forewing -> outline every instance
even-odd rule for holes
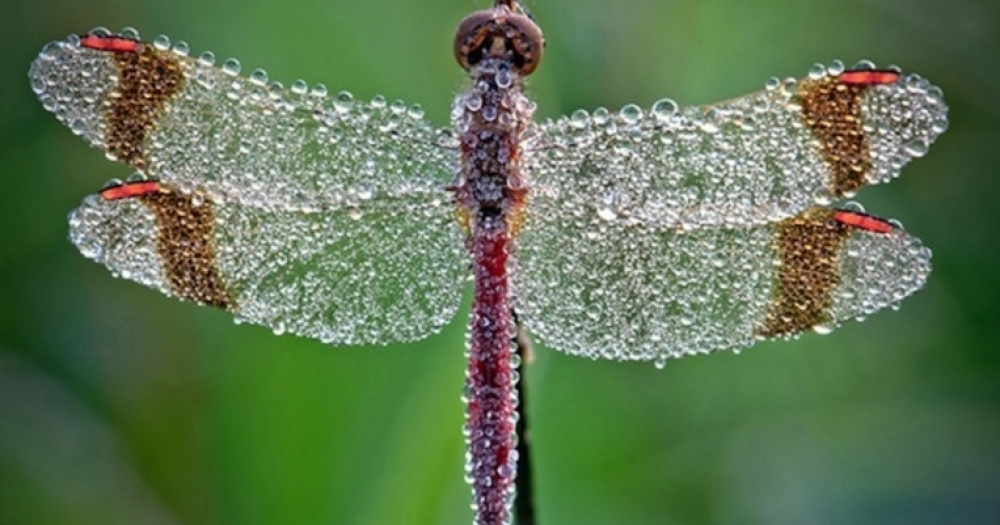
[[[664,99],[645,111],[631,104],[615,115],[601,109],[589,114],[581,110],[567,118],[537,126],[523,160],[532,182],[531,206],[537,217],[559,221],[574,213],[619,217],[658,227],[688,227],[761,224],[789,218],[812,206],[851,195],[865,185],[885,182],[895,177],[909,160],[923,155],[928,147],[947,126],[947,109],[940,90],[917,75],[874,69],[870,63],[861,63],[862,69],[847,71],[837,62],[828,68],[817,65],[803,81],[771,79],[763,91],[710,106],[678,108],[674,102]]]
[[[215,202],[201,193],[185,194],[162,184],[137,182],[89,196],[70,216],[71,239],[84,255],[108,267],[115,275],[142,283],[169,295],[229,310],[241,320],[335,344],[384,343],[417,339],[437,331],[452,318],[462,297],[467,265],[461,252],[461,237],[447,202],[430,205],[419,198],[370,199],[358,208],[329,211],[289,211],[247,206],[234,202]]]
[[[690,229],[652,228],[644,224],[607,221],[584,214],[561,223],[532,215],[519,240],[515,306],[524,324],[542,343],[567,353],[594,358],[662,361],[669,358],[748,346],[763,338],[790,337],[809,329],[825,332],[845,320],[868,315],[897,302],[922,287],[930,270],[930,251],[916,239],[891,223],[856,213],[812,208],[793,218],[773,224],[738,227],[719,226]]]
[[[286,89],[269,81],[263,71],[254,71],[249,78],[238,77],[239,63],[231,59],[216,68],[210,52],[195,59],[186,55],[187,46],[179,44],[172,49],[162,36],[153,43],[134,41],[135,33],[114,36],[102,32],[48,44],[33,63],[29,74],[32,87],[46,109],[92,145],[105,150],[108,156],[126,163],[153,178],[185,191],[200,189],[217,200],[278,209],[333,209],[353,206],[364,198],[424,194],[429,202],[446,198],[444,188],[453,175],[456,154],[438,143],[449,137],[424,121],[422,109],[377,97],[366,103],[357,102],[344,92],[329,98],[321,85],[310,89],[299,80]]]

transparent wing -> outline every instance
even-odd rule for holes
[[[242,79],[237,62],[229,59],[216,68],[211,53],[189,58],[186,44],[179,42],[172,47],[164,36],[145,43],[130,29],[117,36],[101,31],[48,44],[31,66],[30,83],[46,109],[95,147],[103,148],[109,157],[131,165],[155,182],[134,182],[89,198],[71,216],[71,239],[85,255],[107,266],[112,272],[174,296],[228,309],[247,321],[337,344],[382,343],[415,339],[435,331],[455,313],[466,273],[460,232],[452,216],[452,197],[444,188],[451,182],[457,155],[440,143],[450,137],[424,121],[420,108],[377,97],[364,104],[344,93],[329,98],[321,85],[309,88],[299,80],[286,89],[259,70]]]
[[[601,108],[591,114],[581,110],[568,117],[538,125],[523,160],[532,182],[531,206],[538,219],[562,222],[574,214],[585,213],[663,227],[761,224],[794,216],[811,206],[854,194],[862,185],[890,181],[910,159],[924,155],[928,146],[947,126],[947,109],[940,90],[916,75],[904,75],[888,70],[877,70],[869,63],[859,63],[860,69],[846,71],[840,62],[827,67],[818,64],[803,81],[771,79],[763,91],[710,106],[680,108],[671,100],[660,100],[649,111],[630,104],[614,115]]]
[[[215,203],[199,194],[188,195],[163,187],[153,193],[112,200],[93,194],[70,216],[71,239],[84,255],[108,267],[115,275],[142,283],[169,295],[229,309],[241,320],[335,344],[383,343],[413,340],[437,331],[453,317],[460,301],[468,272],[461,235],[453,220],[450,202],[431,205],[418,198],[371,199],[362,210],[304,211],[277,211],[230,202]]]
[[[438,143],[450,136],[425,122],[421,108],[377,97],[366,103],[354,101],[346,92],[329,98],[321,84],[310,89],[300,80],[287,89],[269,81],[263,70],[254,71],[249,78],[238,77],[239,63],[232,59],[215,68],[211,52],[197,58],[187,57],[187,45],[179,42],[172,49],[164,36],[151,43],[138,42],[132,30],[119,37],[98,32],[48,44],[33,63],[29,75],[33,89],[46,108],[89,143],[150,176],[182,190],[202,189],[215,199],[283,209],[327,209],[353,205],[368,196],[426,195],[428,202],[445,198],[443,188],[452,178],[457,154]]]
[[[848,226],[834,220],[833,211],[817,207],[791,219],[774,224],[737,227],[705,227],[688,230],[613,223],[585,214],[559,223],[537,215],[530,216],[519,241],[515,305],[524,324],[544,344],[567,353],[589,357],[625,360],[657,360],[752,345],[758,339],[789,336],[811,328],[824,332],[844,320],[864,316],[893,304],[922,287],[930,270],[930,253],[917,239],[883,221],[873,219],[885,232],[870,231]]]

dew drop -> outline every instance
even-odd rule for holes
[[[422,119],[424,115],[424,110],[421,105],[417,104],[413,104],[408,108],[406,113],[409,118],[416,120]]]
[[[700,129],[705,132],[711,134],[717,133],[720,129],[721,116],[716,108],[712,108],[703,115],[699,122]]]
[[[507,89],[512,85],[513,81],[513,76],[509,70],[505,68],[498,71],[495,77],[495,80],[498,87],[502,89]]]
[[[123,184],[121,179],[116,178],[112,178],[106,181],[102,187],[102,190],[120,186]]]
[[[816,333],[822,335],[828,335],[833,331],[835,327],[831,324],[822,323],[816,325],[811,328]]]
[[[165,35],[160,34],[153,40],[153,44],[156,49],[163,51],[170,49],[170,39]]]
[[[927,102],[932,105],[936,105],[940,104],[943,100],[943,94],[942,89],[936,86],[932,86],[927,92],[926,99]]]
[[[604,126],[609,122],[610,118],[610,112],[606,108],[602,107],[598,107],[592,112],[594,123],[599,126]]]
[[[842,207],[843,210],[858,213],[865,213],[865,209],[862,204],[856,201],[849,201],[844,203]]]
[[[516,470],[513,466],[507,463],[504,463],[497,467],[497,474],[502,478],[508,479],[513,478]]]
[[[870,60],[866,59],[862,59],[857,62],[852,68],[854,70],[872,70],[876,69],[876,65]]]
[[[250,82],[256,85],[261,86],[266,85],[268,81],[268,76],[265,70],[259,68],[252,71],[249,77]]]
[[[816,189],[813,193],[813,198],[815,203],[819,205],[824,206],[829,205],[835,198],[832,192],[828,188],[824,187],[821,187]]]
[[[798,85],[798,80],[794,78],[790,77],[785,79],[782,83],[781,88],[781,92],[787,99],[793,96],[797,93]]]
[[[51,98],[47,95],[44,95],[47,88],[45,81],[43,79],[33,75],[30,80],[31,80],[31,87],[33,92],[45,101]],[[44,101],[42,106],[46,105]]]
[[[334,107],[338,113],[346,113],[353,105],[354,99],[352,93],[345,91],[340,91],[333,100]]]
[[[808,73],[808,77],[813,80],[817,80],[821,79],[826,76],[827,72],[827,68],[823,64],[817,63],[810,68]]]
[[[621,108],[619,115],[626,124],[636,124],[642,119],[642,110],[637,104],[629,104]]]
[[[44,58],[50,60],[56,58],[60,54],[61,44],[54,42],[49,42],[44,46],[39,55],[40,58]]]
[[[675,116],[679,108],[677,103],[671,99],[667,98],[658,100],[654,103],[651,109],[653,116],[660,121],[665,121],[670,119]]]
[[[90,242],[81,242],[77,244],[77,248],[84,257],[90,259],[98,259],[101,255],[102,251],[100,246],[96,243]]]
[[[928,149],[927,143],[922,138],[914,138],[906,143],[904,146],[904,151],[912,157],[918,158],[923,156],[927,153]]]
[[[232,58],[228,58],[223,62],[222,67],[223,72],[229,75],[235,76],[239,74],[241,69],[241,65],[238,59]]]
[[[205,51],[199,55],[198,60],[199,63],[204,66],[214,66],[216,59],[215,54],[210,51]]]
[[[487,122],[492,122],[496,119],[497,115],[497,109],[493,106],[485,106],[482,111],[482,115],[483,119]]]
[[[471,94],[466,97],[465,101],[465,105],[468,110],[474,112],[478,111],[482,107],[483,103],[481,96],[477,94]]]
[[[190,47],[187,42],[181,40],[173,44],[172,50],[176,55],[181,56],[187,56],[190,52]]]
[[[597,209],[597,215],[601,220],[609,222],[615,220],[617,217],[617,213],[609,207],[601,207]]]
[[[71,122],[70,126],[69,126],[72,132],[78,136],[82,136],[88,132],[88,126],[86,121],[82,119]]]
[[[328,93],[327,89],[325,85],[321,83],[316,83],[318,84],[314,85],[310,91],[310,96],[318,98],[325,98]]]

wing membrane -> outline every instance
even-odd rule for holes
[[[369,102],[358,102],[345,92],[329,98],[321,85],[310,89],[299,80],[289,90],[269,81],[260,69],[247,78],[237,76],[238,62],[230,61],[217,68],[210,53],[196,59],[158,45],[139,42],[136,50],[96,49],[82,45],[76,36],[49,44],[31,66],[31,85],[45,107],[85,140],[154,178],[184,190],[202,189],[214,198],[279,209],[331,209],[354,206],[359,198],[374,195],[423,195],[429,203],[448,198],[443,189],[453,176],[456,154],[440,144],[448,135],[425,122],[421,108],[376,97]],[[162,81],[164,71],[177,77],[173,83]],[[88,42],[101,42],[90,36]]]
[[[911,158],[921,156],[947,125],[947,109],[939,89],[918,76],[887,73],[872,79],[896,78],[893,82],[867,86],[853,83],[858,76],[846,77],[841,64],[828,69],[819,66],[803,81],[772,79],[763,91],[710,106],[678,108],[671,100],[660,101],[647,111],[628,105],[617,115],[600,109],[592,114],[580,111],[569,117],[540,125],[524,160],[532,179],[532,207],[538,217],[563,220],[569,211],[612,216],[661,227],[687,227],[759,224],[785,219],[816,205],[853,193],[862,185],[890,181]],[[823,131],[831,128],[840,133],[824,135]]]
[[[524,325],[545,344],[572,355],[623,360],[657,360],[748,346],[761,338],[790,336],[809,328],[825,330],[845,320],[864,316],[896,303],[923,286],[930,271],[930,252],[915,238],[896,228],[885,234],[837,225],[832,233],[823,234],[832,223],[831,210],[816,208],[781,223],[740,227],[704,227],[690,230],[654,228],[641,224],[625,225],[581,218],[559,224],[532,215],[519,246],[515,304]],[[788,251],[797,245],[801,253]]]
[[[115,200],[90,195],[70,217],[71,239],[84,255],[108,267],[115,275],[142,283],[169,295],[225,307],[245,321],[335,344],[384,343],[417,339],[439,330],[456,313],[468,268],[461,252],[463,244],[447,203],[429,207],[418,199],[372,200],[352,211],[274,211],[233,202],[215,203],[198,195],[185,195],[164,186],[153,200],[148,194]]]
[[[89,198],[71,216],[71,238],[83,254],[107,266],[112,272],[180,298],[225,308],[247,321],[336,344],[383,343],[416,339],[437,330],[452,317],[460,300],[465,270],[460,231],[452,216],[452,196],[444,189],[452,178],[457,155],[443,144],[450,136],[425,122],[420,108],[378,97],[361,103],[344,93],[329,97],[322,86],[309,88],[299,80],[286,90],[258,70],[246,78],[238,76],[239,64],[231,59],[216,68],[211,54],[190,58],[184,44],[171,49],[162,36],[152,43],[140,42],[135,34],[111,35],[101,32],[49,44],[30,67],[31,85],[45,107],[82,138],[155,181],[124,186]]]

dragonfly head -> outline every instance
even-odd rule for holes
[[[530,16],[514,1],[499,1],[494,8],[475,12],[468,16],[459,24],[454,41],[454,53],[459,64],[468,72],[485,58],[497,58],[507,60],[513,67],[513,71],[523,76],[531,75],[540,61],[544,45],[544,38],[540,29]]]

